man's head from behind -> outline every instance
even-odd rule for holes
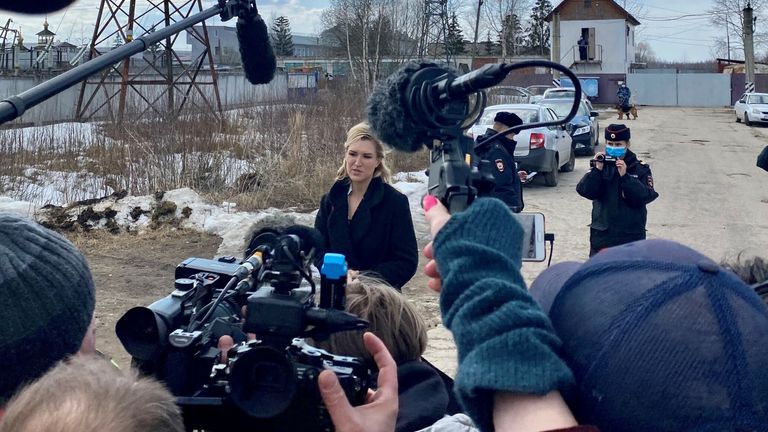
[[[23,385],[38,378],[62,359],[79,351],[91,323],[95,305],[94,284],[85,258],[72,244],[60,235],[37,224],[33,221],[14,215],[0,213],[0,408]]]
[[[768,431],[768,376],[761,366],[768,356],[768,310],[750,287],[706,257],[685,246],[666,240],[646,240],[606,249],[583,264],[572,262],[560,263],[543,272],[531,285],[531,293],[548,313],[554,327],[563,341],[565,357],[577,380],[577,388],[569,401],[579,421],[596,425],[602,430],[642,431],[723,430]]]
[[[25,388],[9,402],[6,414],[0,422],[0,432],[29,432],[46,431],[73,432],[142,432],[146,431],[161,432],[180,432],[184,430],[182,418],[173,395],[158,382],[150,378],[139,378],[135,370],[121,371],[105,360],[94,356],[80,356],[61,363],[37,381]]]

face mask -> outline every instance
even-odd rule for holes
[[[606,146],[606,155],[616,158],[620,158],[625,156],[627,148],[625,147]]]

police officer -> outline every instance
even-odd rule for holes
[[[492,196],[502,200],[513,212],[518,213],[522,211],[524,206],[523,202],[521,177],[527,174],[523,171],[518,172],[514,156],[516,144],[513,133],[492,140],[488,138],[498,132],[506,130],[511,127],[517,126],[523,123],[522,119],[514,113],[506,112],[500,112],[495,115],[493,126],[482,135],[478,137],[474,149],[479,159],[490,161],[495,183]]]
[[[646,238],[646,226],[647,214],[646,205],[657,198],[658,194],[655,190],[651,170],[648,165],[638,159],[630,149],[630,129],[623,124],[611,124],[605,130],[606,152],[597,154],[592,162],[593,166],[577,185],[577,192],[582,196],[593,201],[592,218],[590,229],[590,257],[602,249]]]

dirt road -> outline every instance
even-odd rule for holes
[[[632,128],[632,150],[651,166],[660,197],[649,205],[648,236],[675,240],[690,246],[719,261],[742,252],[752,255],[768,255],[768,174],[755,166],[756,155],[768,142],[768,127],[746,127],[735,122],[732,110],[653,108],[641,107],[638,120],[624,122]],[[77,239],[93,266],[99,289],[97,311],[99,347],[123,364],[128,364],[127,357],[112,333],[113,324],[122,312],[137,304],[146,304],[168,293],[171,287],[174,266],[188,256],[210,257],[216,252],[218,238],[199,234],[165,232],[140,236],[123,235],[116,237],[103,234],[94,239]],[[588,253],[588,231],[591,203],[575,194],[575,185],[588,168],[588,157],[579,157],[574,172],[561,174],[559,186],[552,188],[536,184],[525,189],[526,211],[544,212],[548,231],[556,234],[553,263],[568,260],[586,260]],[[447,331],[439,325],[439,311],[436,295],[427,290],[425,278],[419,271],[404,291],[418,306],[432,328],[427,357],[449,373],[455,372],[455,348]],[[528,282],[547,267],[545,263],[525,263],[522,268]],[[414,222],[420,239],[425,239],[426,227],[418,213]],[[601,130],[616,119],[612,113],[603,113],[600,120]]]

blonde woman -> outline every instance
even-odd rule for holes
[[[418,261],[417,244],[407,197],[389,185],[391,174],[386,165],[384,149],[381,143],[374,138],[367,123],[359,123],[347,131],[344,157],[335,181],[328,194],[324,195],[314,225],[324,235],[326,251],[345,254],[352,277],[362,272],[378,277],[399,290],[415,273]]]

